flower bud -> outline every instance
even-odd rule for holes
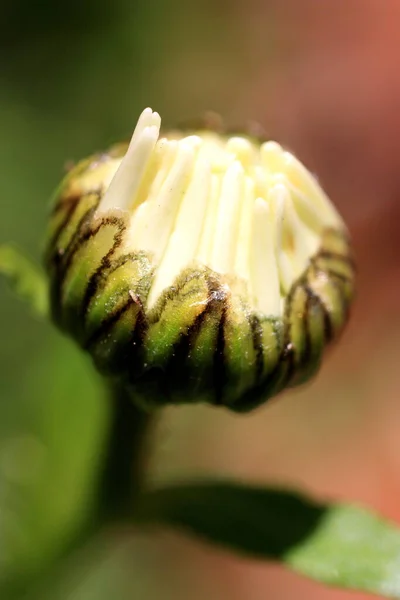
[[[160,115],[147,108],[141,115],[129,145],[119,145],[79,163],[66,177],[56,194],[49,225],[46,261],[51,284],[51,304],[54,321],[90,352],[100,372],[123,381],[140,404],[148,407],[168,403],[207,402],[239,411],[250,410],[286,387],[304,382],[318,369],[326,345],[337,336],[346,321],[353,293],[354,268],[347,233],[342,220],[312,175],[291,155],[274,142],[260,143],[246,136],[231,137],[204,130],[187,135],[177,130],[160,136]]]

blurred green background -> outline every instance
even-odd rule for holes
[[[368,502],[395,519],[400,519],[399,407],[400,275],[399,245],[400,193],[399,113],[400,77],[398,71],[400,11],[397,1],[327,0],[226,0],[134,2],[129,0],[70,2],[18,0],[1,4],[0,43],[0,242],[12,242],[39,262],[49,198],[63,174],[64,165],[129,136],[143,107],[150,106],[159,112],[168,127],[211,109],[221,113],[229,125],[260,122],[268,134],[294,150],[318,176],[346,217],[355,240],[359,266],[359,294],[351,325],[314,384],[246,417],[238,417],[204,407],[167,410],[155,430],[147,474],[151,482],[213,472],[255,481],[278,480],[305,487],[313,493]],[[108,401],[88,359],[46,322],[41,322],[15,299],[0,279],[0,394],[0,585],[22,583],[49,565],[90,513],[93,487],[107,430]],[[266,598],[356,598],[362,595],[328,591],[278,569],[237,559],[167,532],[118,532],[108,532],[50,574],[38,597],[103,600],[111,598],[260,600]]]

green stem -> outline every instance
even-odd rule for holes
[[[100,504],[100,517],[102,521],[119,521],[130,515],[134,508],[135,498],[143,481],[143,467],[145,444],[145,437],[152,419],[151,415],[136,407],[127,391],[121,386],[113,387],[113,420],[110,431],[106,452],[104,467],[102,473],[98,497]]]

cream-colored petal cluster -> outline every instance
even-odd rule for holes
[[[315,179],[297,159],[275,142],[259,143],[245,137],[229,137],[205,131],[187,137],[175,133],[160,138],[161,117],[148,107],[141,114],[125,156],[115,164],[112,178],[98,208],[98,213],[118,209],[130,212],[130,228],[125,244],[128,250],[143,250],[151,253],[157,267],[147,306],[152,307],[164,289],[170,287],[181,270],[194,263],[202,264],[245,285],[247,294],[255,309],[266,315],[282,316],[284,300],[293,283],[305,270],[311,256],[319,249],[322,233],[327,227],[344,228],[339,215]]]

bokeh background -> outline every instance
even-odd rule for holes
[[[233,475],[247,481],[288,483],[322,497],[342,498],[364,503],[400,522],[400,35],[400,3],[396,0],[165,0],[92,0],[46,1],[16,0],[0,3],[0,242],[12,242],[39,261],[49,199],[67,163],[129,136],[141,110],[148,105],[162,114],[164,125],[173,125],[211,109],[221,113],[228,125],[260,123],[268,133],[298,155],[317,176],[346,219],[354,239],[358,262],[358,295],[351,322],[340,343],[330,353],[318,378],[302,390],[290,392],[249,416],[238,417],[203,407],[166,410],[153,433],[147,470],[149,480],[154,483],[207,474]],[[89,360],[47,323],[38,321],[10,294],[0,280],[0,582],[20,580],[45,568],[87,517],[107,424],[108,404]],[[271,565],[240,559],[174,533],[159,530],[149,533],[110,531],[49,575],[49,599],[92,600],[147,598],[151,600],[276,600],[290,598],[336,600],[361,599],[364,595],[327,589]]]

